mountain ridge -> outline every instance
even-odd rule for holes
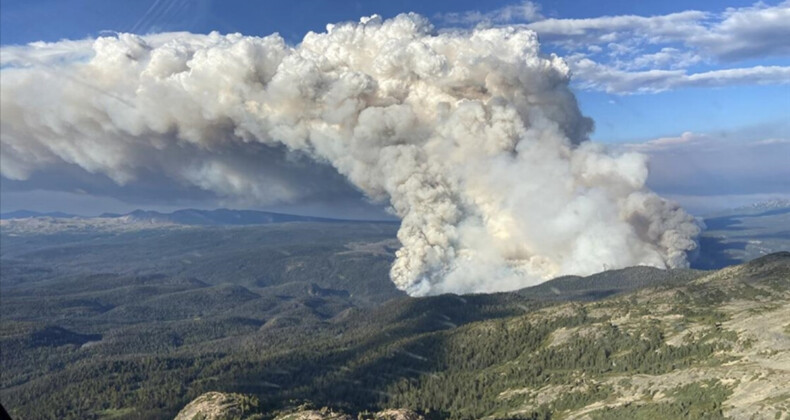
[[[790,376],[790,252],[781,252],[718,271],[685,273],[678,281],[658,281],[648,286],[598,300],[563,302],[523,310],[520,314],[489,316],[469,323],[446,324],[460,314],[450,312],[455,305],[480,308],[492,306],[484,301],[507,295],[516,298],[520,292],[489,295],[446,295],[409,300],[411,319],[392,317],[392,309],[386,306],[343,322],[367,321],[384,326],[383,336],[404,336],[381,356],[387,361],[375,367],[381,375],[402,375],[408,378],[383,389],[391,395],[376,407],[402,407],[422,413],[427,418],[476,419],[508,419],[579,418],[602,419],[657,418],[768,418],[787,419],[790,399],[783,386]],[[341,395],[350,395],[319,388],[313,391],[319,403],[343,407]],[[279,410],[292,411],[284,397],[284,406],[265,405],[265,397],[259,413],[266,418],[282,418]],[[620,280],[647,272],[639,266],[617,271],[612,278]],[[327,407],[321,412],[309,411],[314,420],[341,418]],[[407,327],[426,318],[442,318],[431,327]],[[436,339],[443,343],[437,357],[429,348]],[[362,386],[374,386],[375,379],[358,377]],[[511,352],[509,346],[519,342],[525,349]],[[450,356],[449,360],[434,365],[436,359]],[[436,395],[447,391],[447,401]],[[383,324],[381,315],[391,316]]]
[[[23,283],[5,292],[4,316],[0,340],[9,355],[0,394],[15,414],[46,418],[58,400],[88,401],[70,417],[171,418],[197,396],[213,391],[247,395],[259,401],[258,418],[331,418],[346,412],[351,418],[389,408],[404,408],[430,419],[643,418],[695,418],[705,411],[710,418],[768,416],[790,409],[790,401],[781,388],[790,377],[790,252],[781,252],[718,271],[668,270],[632,267],[583,278],[566,277],[547,282],[547,286],[496,294],[444,295],[420,298],[397,297],[379,305],[364,307],[347,304],[353,297],[331,282],[310,283],[266,293],[266,289],[170,280],[168,276],[130,279],[97,278],[102,284],[117,283],[122,296],[89,288],[60,300],[51,292],[46,309],[26,302],[41,293]],[[75,366],[30,373],[29,357],[47,352],[74,360]],[[147,391],[143,400],[137,391],[113,385],[131,381]],[[42,323],[34,314],[42,310],[52,323]],[[296,409],[307,401],[324,409]],[[182,383],[176,390],[162,384]]]
[[[127,213],[103,213],[97,216],[82,216],[61,212],[40,212],[25,210],[14,211],[0,214],[0,219],[7,220],[29,219],[33,218],[76,219],[88,220],[95,219],[117,219],[129,222],[137,222],[167,224],[175,224],[193,226],[218,226],[222,225],[233,226],[253,225],[292,222],[311,222],[334,223],[362,222],[397,223],[391,220],[376,220],[348,219],[312,216],[256,210],[241,210],[222,208],[211,210],[207,210],[187,208],[169,212],[162,212],[151,210],[137,209]]]

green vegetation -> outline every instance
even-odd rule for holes
[[[614,408],[607,408],[593,412],[591,417],[595,420],[643,420],[680,418],[697,419],[724,419],[723,403],[730,393],[730,389],[716,381],[699,382],[678,387],[668,393],[666,400],[657,402],[651,401],[635,403]]]
[[[790,282],[790,254],[747,264],[736,278],[687,270],[663,271],[638,267],[585,278],[569,277],[517,292],[466,296],[446,295],[419,299],[403,297],[385,278],[392,251],[387,246],[395,228],[373,224],[321,226],[314,242],[305,224],[294,224],[290,227],[202,228],[192,231],[129,233],[113,236],[40,238],[3,236],[0,345],[3,351],[0,399],[14,418],[69,418],[170,419],[191,400],[209,391],[245,394],[261,414],[290,409],[307,401],[351,413],[373,412],[390,407],[409,408],[438,419],[521,418],[535,419],[558,418],[596,403],[601,406],[590,414],[597,418],[660,417],[721,418],[730,388],[717,381],[700,382],[664,392],[664,398],[608,406],[625,389],[645,394],[646,387],[623,377],[670,374],[686,368],[714,366],[733,359],[727,353],[745,340],[721,325],[731,319],[723,306],[737,298],[787,305]]]

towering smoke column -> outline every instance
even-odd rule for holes
[[[142,37],[126,34],[89,41],[70,41],[4,49],[2,77],[2,175],[19,180],[51,165],[67,163],[107,176],[121,184],[133,182],[141,171],[152,172],[223,195],[255,194],[257,178],[223,160],[227,154],[262,144],[297,151],[332,166],[369,197],[388,202],[402,221],[398,236],[402,246],[390,271],[395,285],[413,295],[453,292],[490,292],[524,287],[561,274],[588,274],[604,269],[640,264],[662,267],[686,267],[686,253],[695,249],[699,229],[690,215],[646,189],[647,165],[641,154],[613,154],[586,139],[593,123],[581,115],[569,84],[569,69],[559,57],[540,55],[536,34],[524,29],[498,28],[437,34],[425,18],[411,14],[384,21],[376,16],[353,23],[327,26],[327,33],[309,33],[297,47],[288,46],[277,34],[261,38],[232,35],[161,34]]]

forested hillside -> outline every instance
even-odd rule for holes
[[[172,418],[190,401],[208,391],[236,393],[254,402],[247,414],[270,419],[303,407],[358,416],[392,408],[411,409],[429,418],[464,419],[495,418],[637,418],[786,416],[790,403],[785,383],[790,383],[790,253],[779,253],[718,271],[662,270],[636,267],[585,277],[564,277],[530,289],[501,294],[407,298],[383,282],[393,250],[391,225],[357,224],[323,226],[308,247],[303,237],[311,227],[298,224],[237,229],[201,228],[54,238],[46,248],[34,236],[3,237],[1,346],[3,354],[0,399],[14,418]]]

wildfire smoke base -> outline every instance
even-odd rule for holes
[[[225,196],[242,196],[262,200],[274,194],[264,175],[246,165],[236,165],[233,157],[261,144],[304,154],[332,166],[372,200],[387,200],[402,222],[398,235],[401,245],[390,274],[397,286],[413,295],[513,290],[564,274],[589,274],[600,270],[641,264],[662,267],[687,267],[687,253],[695,249],[699,227],[685,211],[646,189],[647,163],[642,154],[614,154],[586,139],[593,122],[582,116],[569,86],[569,69],[560,57],[541,55],[535,32],[509,27],[438,33],[419,15],[405,13],[387,21],[375,16],[356,22],[328,26],[325,33],[308,33],[298,46],[288,46],[278,34],[261,38],[232,35],[175,33],[144,36],[125,34],[88,41],[73,41],[4,48],[2,104],[2,176],[23,180],[35,172],[60,164],[77,165],[90,173],[104,174],[120,184],[132,183],[142,170]],[[278,199],[294,199],[284,191]]]

